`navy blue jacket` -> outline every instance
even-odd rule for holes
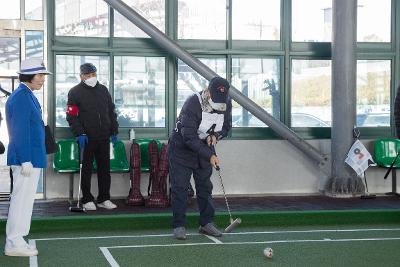
[[[7,165],[20,165],[25,162],[31,162],[34,168],[46,168],[45,133],[40,104],[32,92],[25,84],[21,83],[17,89],[11,94],[6,103],[6,119],[9,136],[9,142],[7,156]]]
[[[170,159],[175,161],[182,165],[192,168],[205,168],[210,166],[210,159],[213,154],[213,152],[210,147],[206,144],[205,140],[200,139],[197,133],[199,127],[202,119],[202,109],[198,97],[194,94],[187,99],[184,104],[178,117],[175,130],[172,133],[169,140],[169,152]],[[231,119],[232,105],[231,99],[229,96],[226,105],[227,103],[227,108],[225,112],[217,112],[224,115],[224,123],[221,131],[217,132],[219,141],[223,137],[227,136],[232,126],[232,117]]]

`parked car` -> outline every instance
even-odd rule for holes
[[[267,125],[251,114],[248,114],[248,121],[247,125],[244,125],[243,117],[241,116],[237,119],[232,122],[232,126],[235,127],[268,127]]]
[[[357,126],[362,127],[389,127],[390,125],[390,113],[364,113],[362,114],[357,114]]]
[[[292,113],[291,122],[291,126],[294,127],[330,127],[330,125],[325,122],[317,117],[310,114],[304,113]]]
[[[367,114],[365,113],[361,113],[363,114],[357,114],[356,119],[356,124],[358,127],[363,126],[365,120],[367,116]]]
[[[292,127],[330,127],[330,125],[318,118],[310,114],[302,113],[294,113],[293,112],[291,122],[292,120]],[[249,114],[248,117],[248,124],[245,126],[243,126],[243,118],[241,117],[233,122],[233,126],[236,127],[268,127],[264,123],[255,117],[251,114]]]

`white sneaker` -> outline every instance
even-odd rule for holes
[[[82,205],[85,210],[89,211],[93,211],[97,209],[95,204],[93,203],[95,202],[90,201],[92,202],[88,202]]]
[[[107,200],[103,202],[98,204],[97,206],[100,207],[107,209],[113,209],[117,208],[117,205],[116,205],[109,200]]]
[[[38,250],[34,247],[31,246],[27,244],[25,246],[19,247],[10,247],[6,246],[4,252],[5,255],[8,256],[16,256],[27,257],[34,256],[38,255]]]

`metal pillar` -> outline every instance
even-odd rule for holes
[[[150,23],[144,18],[121,0],[103,0],[151,37],[158,45],[174,56],[176,56],[201,75],[208,80],[209,80],[218,75],[207,66],[200,61],[185,50]],[[314,161],[315,161],[324,173],[330,174],[330,166],[328,166],[328,156],[320,153],[319,151],[302,139],[293,131],[272,116],[250,99],[245,96],[233,86],[231,86],[229,91],[230,97],[251,113],[265,123],[282,138],[287,140]]]
[[[332,65],[332,141],[331,145],[332,163],[332,175],[326,187],[326,194],[337,196],[351,196],[357,193],[361,193],[363,189],[362,181],[353,174],[354,172],[344,163],[348,152],[354,141],[353,136],[353,131],[356,121],[356,70],[357,20],[357,0],[333,0],[333,16]]]

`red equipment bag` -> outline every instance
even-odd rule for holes
[[[133,141],[133,142],[130,149],[130,178],[131,186],[129,194],[127,198],[127,205],[138,206],[143,206],[145,203],[143,195],[141,193],[140,188],[141,166],[141,157],[139,144]]]
[[[150,171],[151,189],[150,196],[146,202],[146,206],[151,207],[167,207],[169,204],[169,200],[167,194],[167,185],[166,181],[168,174],[168,164],[167,149],[167,145],[163,144],[160,151],[160,155],[158,158],[158,145],[156,141],[151,141],[149,144],[150,166]]]

